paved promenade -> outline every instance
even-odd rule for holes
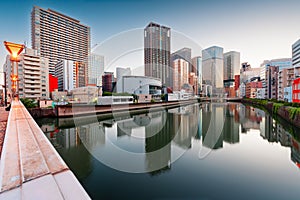
[[[51,144],[23,105],[18,101],[13,101],[7,122],[7,126],[0,163],[0,200],[4,199],[6,200],[27,199],[32,200],[49,199],[90,199],[88,195],[81,185]]]

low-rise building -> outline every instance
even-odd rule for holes
[[[124,104],[132,104],[133,102],[133,96],[99,96],[97,100],[97,105],[107,105]]]
[[[257,90],[258,88],[262,88],[262,82],[258,81],[260,82],[250,82],[246,83],[246,97],[249,98],[256,98],[257,96]]]
[[[290,87],[285,87],[284,90],[284,101],[288,102],[292,102],[292,95],[293,89],[292,91],[292,86],[288,86]]]
[[[293,96],[293,100],[291,101],[298,103],[300,103],[300,78],[298,78],[294,80],[293,83],[292,89],[293,91],[292,90]]]
[[[266,95],[265,92],[265,88],[257,88],[256,93],[256,99],[265,99]]]
[[[88,86],[86,87],[82,87],[73,89],[71,93],[72,93],[73,101],[77,103],[92,103],[92,102],[96,103],[97,99],[97,98],[99,95],[99,88],[94,86]]]
[[[124,93],[126,93],[140,95],[140,94],[149,95],[161,95],[162,83],[160,79],[151,77],[141,76],[123,76],[122,79],[122,90],[119,92]]]

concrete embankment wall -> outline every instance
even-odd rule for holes
[[[300,128],[300,112],[295,111],[295,109],[300,109],[300,108],[298,108],[287,106],[283,106],[277,107],[276,103],[271,102],[265,103],[260,102],[262,101],[252,101],[247,99],[243,99],[242,102],[243,103],[249,104],[254,106],[255,107],[261,107],[266,109],[269,113],[277,115],[281,117],[288,122],[297,127]]]
[[[69,117],[90,115],[99,114],[105,114],[114,112],[115,113],[130,111],[138,110],[151,109],[158,109],[174,107],[187,105],[199,102],[196,100],[186,100],[188,101],[173,102],[169,102],[147,103],[131,104],[119,105],[109,105],[105,106],[93,105],[71,105],[57,106],[55,112],[55,116],[58,117]]]

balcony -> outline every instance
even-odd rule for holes
[[[25,90],[26,88],[31,89],[31,88],[34,89],[40,89],[40,84],[33,85],[29,85],[25,84],[24,86]]]
[[[39,76],[32,76],[26,75],[25,74],[24,79],[30,79],[39,80],[42,78]]]
[[[40,64],[40,62],[35,62],[25,61],[25,59],[23,63],[26,67],[26,65],[29,66],[34,66],[38,68]]]
[[[24,90],[24,93],[33,94],[40,94],[41,92],[41,90]]]
[[[34,71],[24,70],[24,74],[35,75],[41,75],[41,72],[39,71]]]
[[[24,65],[24,68],[25,70],[29,70],[40,71],[40,70],[39,66],[36,66]],[[25,64],[25,63],[24,62],[24,64]]]
[[[39,81],[33,81],[26,79],[24,81],[25,84],[39,84],[41,82]]]

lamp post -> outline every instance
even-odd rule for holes
[[[18,80],[19,82],[18,75],[18,64],[19,60],[18,57],[23,50],[25,46],[21,44],[17,44],[9,42],[4,41],[4,44],[6,48],[10,54],[10,59],[12,67],[11,72],[12,94],[13,98],[13,100],[15,96],[17,100],[19,99],[18,92]]]

